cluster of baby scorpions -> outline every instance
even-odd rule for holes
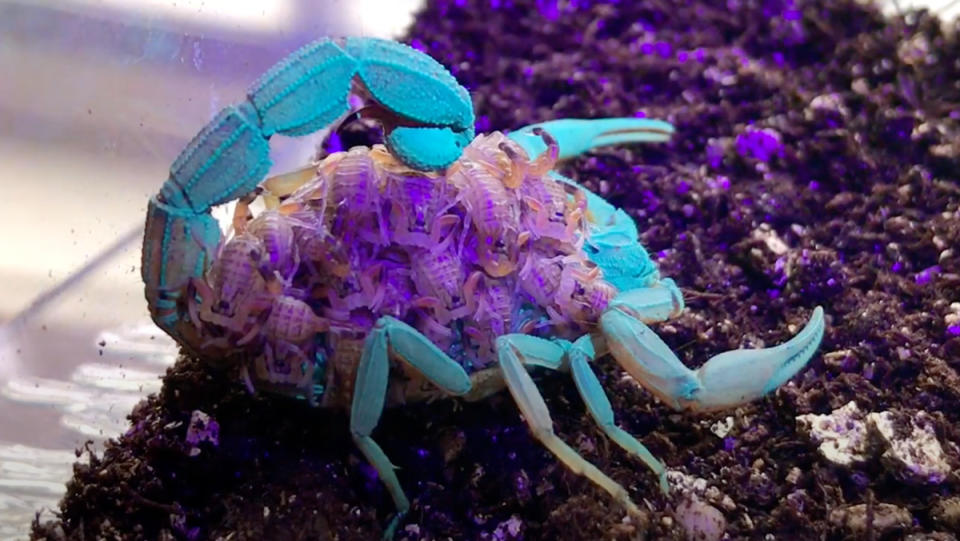
[[[500,133],[477,137],[443,177],[411,169],[396,160],[383,146],[361,147],[333,154],[296,174],[271,179],[235,207],[232,237],[222,245],[206,279],[194,278],[190,311],[196,330],[226,350],[249,352],[253,373],[244,365],[244,381],[254,391],[254,380],[275,386],[288,384],[302,390],[310,402],[321,388],[351,389],[361,344],[379,315],[387,314],[414,327],[446,352],[469,359],[471,370],[493,365],[495,337],[511,333],[538,335],[575,331],[603,311],[616,292],[580,249],[586,238],[585,221],[586,199],[570,186],[545,174],[557,161],[558,145],[545,131],[537,130],[548,151],[531,162],[522,148]],[[325,393],[323,406],[339,405],[350,393]],[[267,209],[253,217],[249,206],[260,195]],[[419,385],[402,391],[397,399],[420,397]],[[325,380],[315,382],[317,367],[330,367]]]

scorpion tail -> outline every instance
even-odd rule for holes
[[[149,204],[143,248],[142,272],[149,309],[155,321],[183,344],[189,340],[181,322],[188,318],[179,303],[189,279],[202,277],[221,238],[219,226],[210,214],[211,207],[240,198],[253,191],[266,175],[271,165],[268,140],[274,134],[297,136],[314,132],[330,124],[349,111],[348,95],[357,74],[374,97],[399,117],[406,118],[404,128],[394,130],[392,145],[409,165],[425,169],[444,167],[458,157],[473,134],[473,113],[469,95],[438,62],[411,48],[382,40],[359,38],[347,39],[344,46],[325,37],[298,50],[267,71],[248,91],[246,102],[225,108],[188,143],[171,167],[169,178]]]

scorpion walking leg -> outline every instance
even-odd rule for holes
[[[560,367],[567,351],[560,345],[524,335],[512,334],[500,336],[497,340],[497,355],[509,390],[535,437],[572,471],[584,476],[605,490],[626,508],[631,515],[640,516],[645,515],[631,499],[626,489],[601,471],[581,456],[554,433],[552,420],[543,398],[524,365],[526,363],[549,367]],[[535,344],[535,349],[524,347]]]
[[[357,372],[350,416],[351,433],[357,446],[378,472],[396,505],[399,514],[388,525],[384,538],[391,538],[396,527],[409,508],[409,501],[405,495],[389,459],[371,435],[379,420],[384,406],[388,384],[390,353],[417,370],[428,380],[442,390],[453,395],[463,395],[469,392],[471,387],[470,379],[464,369],[417,330],[393,317],[385,316],[380,318],[366,339]]]
[[[591,337],[587,335],[575,341],[567,351],[569,368],[577,388],[586,405],[590,415],[606,435],[626,451],[642,460],[658,477],[660,489],[665,495],[669,490],[665,465],[659,460],[636,438],[616,425],[611,404],[590,365],[595,356],[595,352]]]

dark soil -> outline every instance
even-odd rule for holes
[[[848,468],[831,465],[796,426],[796,415],[829,412],[854,399],[863,411],[930,412],[938,439],[956,468],[960,437],[960,323],[950,315],[960,294],[960,42],[944,34],[936,17],[920,12],[886,21],[874,8],[851,0],[685,2],[661,0],[595,5],[583,1],[435,0],[420,14],[408,41],[443,62],[473,93],[480,131],[514,128],[552,118],[646,115],[675,122],[679,132],[669,145],[605,149],[563,165],[562,170],[627,209],[640,223],[642,239],[662,269],[684,289],[689,307],[681,317],[656,329],[690,367],[723,350],[779,344],[800,327],[816,305],[824,305],[829,323],[820,351],[801,376],[769,397],[732,412],[700,416],[673,413],[640,389],[607,358],[597,364],[619,422],[675,470],[700,478],[733,500],[722,508],[730,538],[826,539],[952,538],[949,505],[960,484],[955,473],[939,484],[903,482],[878,459]],[[163,391],[135,408],[130,432],[78,463],[55,521],[34,525],[34,539],[376,539],[394,510],[389,496],[351,443],[344,414],[311,409],[289,399],[249,395],[229,377],[184,357],[166,375]],[[554,375],[540,380],[560,436],[625,487],[650,514],[647,524],[629,524],[607,494],[567,470],[532,439],[507,394],[473,406],[446,402],[398,409],[385,415],[375,435],[394,462],[413,506],[398,539],[619,539],[684,537],[674,514],[681,500],[660,495],[653,474],[603,437],[587,416],[570,380]],[[219,445],[186,443],[185,433],[193,410],[203,410],[219,423]],[[830,517],[832,511],[863,503],[872,525],[858,533]],[[907,511],[912,518],[893,528],[877,523],[882,503]],[[709,427],[730,414],[734,427],[721,439]],[[762,239],[776,234],[786,251]]]

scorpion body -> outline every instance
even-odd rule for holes
[[[696,370],[688,369],[648,325],[676,316],[685,306],[674,281],[662,277],[639,241],[638,227],[626,213],[552,169],[556,162],[602,145],[668,141],[674,129],[663,121],[635,118],[551,121],[505,134],[496,132],[474,138],[474,116],[468,93],[437,61],[408,47],[381,39],[351,38],[340,41],[322,39],[295,52],[262,75],[240,105],[224,108],[187,146],[172,165],[169,178],[148,204],[141,269],[152,319],[190,353],[216,363],[234,362],[251,391],[264,390],[297,397],[319,406],[348,408],[353,441],[379,474],[399,511],[385,530],[389,539],[410,505],[390,461],[372,436],[385,406],[446,396],[477,400],[507,388],[536,438],[573,471],[585,475],[633,514],[642,514],[625,489],[592,465],[554,434],[548,409],[529,371],[536,367],[569,373],[600,430],[627,452],[649,466],[666,492],[666,467],[639,442],[616,425],[610,404],[589,363],[608,352],[640,385],[675,409],[706,411],[737,406],[770,393],[804,367],[814,353],[824,332],[823,311],[816,307],[807,325],[785,344],[761,350],[739,350],[717,354]],[[350,115],[350,92],[372,102],[358,112],[382,123],[385,144],[336,153],[307,168],[261,182],[269,167],[268,140],[273,134],[304,135]],[[232,236],[225,241],[210,208],[237,199]],[[251,219],[251,205],[259,196],[267,209]]]
[[[518,332],[524,323],[533,335],[571,339],[594,330],[597,320],[584,316],[572,319],[565,314],[584,312],[584,303],[573,291],[616,291],[598,273],[588,274],[593,265],[574,245],[549,238],[527,238],[525,249],[534,265],[556,269],[557,282],[550,292],[534,297],[524,291],[518,267],[509,273],[489,274],[481,258],[459,253],[454,238],[467,247],[478,245],[495,233],[504,253],[519,253],[516,235],[497,234],[501,222],[476,211],[504,208],[519,216],[520,192],[501,183],[514,166],[509,159],[499,163],[500,169],[483,168],[483,180],[472,182],[441,176],[430,179],[435,188],[417,194],[422,198],[444,193],[447,199],[394,212],[386,226],[388,239],[379,234],[380,198],[387,185],[374,181],[392,176],[395,185],[416,187],[423,174],[412,169],[405,172],[411,183],[403,182],[395,166],[391,172],[369,155],[383,152],[383,147],[355,148],[316,164],[316,174],[287,197],[279,198],[279,207],[262,212],[225,243],[210,272],[211,281],[227,273],[244,278],[229,288],[203,288],[204,295],[187,303],[203,306],[231,305],[239,321],[226,322],[200,309],[199,333],[214,337],[233,332],[235,351],[254,361],[256,378],[269,382],[272,389],[291,383],[290,394],[304,394],[334,386],[334,373],[321,367],[312,373],[326,375],[327,381],[306,381],[306,367],[294,378],[290,366],[307,366],[304,360],[311,352],[319,365],[335,355],[342,366],[360,363],[359,350],[351,360],[337,347],[355,334],[366,335],[380,317],[389,315],[425,334],[440,334],[441,350],[456,360],[467,373],[496,364],[493,344],[498,336]],[[406,215],[426,207],[443,208],[447,223],[444,240],[429,249],[408,242],[409,224],[421,222]],[[313,255],[292,274],[288,269],[305,254],[330,254],[342,248],[346,215],[349,219],[351,272],[339,274],[337,260]],[[298,357],[294,363],[281,363],[274,351],[268,363],[263,358],[264,341],[242,340],[259,321],[265,320],[261,333]],[[264,292],[250,298],[251,306],[236,306],[239,285]],[[349,392],[325,399],[315,395],[326,406],[348,407],[353,398]],[[468,148],[476,154],[493,154],[498,148],[472,148],[493,143],[494,138],[478,138]],[[261,274],[273,277],[280,285],[251,284],[254,279],[262,281]],[[461,171],[475,165],[463,158],[450,168]],[[330,329],[309,344],[310,329]],[[575,212],[573,205],[561,206],[563,222]],[[561,182],[545,176],[535,182],[560,186]],[[597,316],[606,305],[593,303],[591,315]],[[290,298],[288,292],[307,292],[302,300]],[[264,303],[264,295],[275,297],[268,309]],[[255,260],[250,245],[258,247]],[[255,265],[264,258],[263,271]],[[555,306],[556,318],[547,312]]]

